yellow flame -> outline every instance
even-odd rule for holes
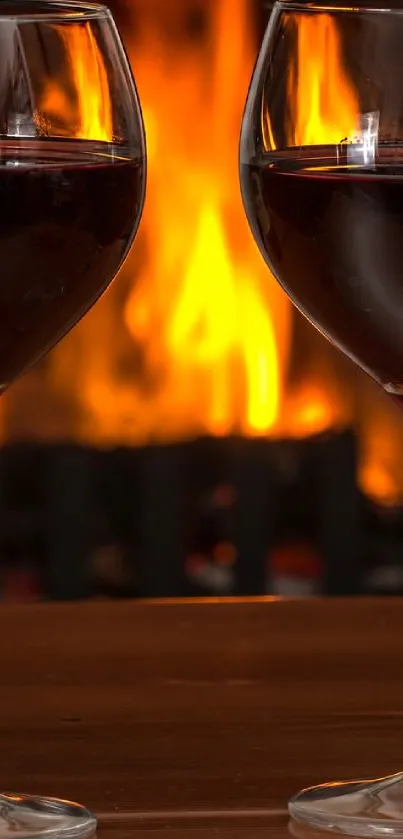
[[[274,428],[279,418],[283,384],[281,374],[281,364],[279,360],[279,352],[272,320],[262,301],[258,291],[248,275],[245,275],[240,291],[240,316],[243,353],[247,379],[247,402],[246,419],[241,430],[247,434],[262,434]]]
[[[272,428],[278,417],[281,384],[280,380],[278,350],[270,316],[262,302],[261,293],[256,287],[254,277],[242,272],[233,264],[219,210],[207,202],[201,209],[199,224],[193,249],[190,254],[181,293],[167,329],[167,350],[179,376],[183,365],[204,368],[211,379],[210,399],[205,407],[207,427],[214,433],[228,433],[233,426],[234,408],[233,370],[236,357],[241,358],[246,384],[244,396],[245,402],[242,430],[252,433],[264,433]],[[129,329],[133,315],[137,324],[136,305],[134,298],[134,313],[129,302],[126,313]]]

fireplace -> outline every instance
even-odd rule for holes
[[[402,589],[403,419],[382,395],[297,314],[263,264],[248,229],[239,194],[237,163],[239,128],[245,96],[268,9],[253,0],[116,0],[111,4],[122,30],[139,89],[146,124],[149,172],[146,208],[136,246],[111,290],[67,339],[5,396],[1,403],[0,510],[0,544],[6,591],[28,591],[54,597],[109,595],[157,596],[211,594],[312,593],[348,594]],[[317,73],[319,91],[316,112],[307,114],[301,101],[302,127],[311,120],[331,122],[349,102],[342,74],[337,32],[303,32],[307,53],[304,72]],[[332,72],[321,74],[309,60],[309,38],[323,38],[323,60]],[[85,76],[85,55],[80,56],[80,72],[91,97],[91,80]],[[58,90],[47,91],[59,108]]]

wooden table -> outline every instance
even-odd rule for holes
[[[403,680],[401,671],[403,640],[403,600],[276,601],[132,604],[126,602],[0,607],[0,629],[3,641],[0,656],[0,788],[66,797],[83,801],[100,815],[100,833],[113,839],[163,834],[166,839],[249,838],[269,835],[288,836],[286,800],[299,787],[336,777],[369,776],[397,771],[403,767]]]

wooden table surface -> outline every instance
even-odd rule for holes
[[[157,832],[168,839],[185,839],[192,836],[246,839],[275,832],[279,839],[290,835],[285,807],[288,796],[302,786],[332,778],[369,777],[403,769],[403,600],[376,600],[281,601],[179,603],[85,603],[77,605],[0,606],[0,789],[48,794],[83,801],[99,815],[101,833],[117,839]]]

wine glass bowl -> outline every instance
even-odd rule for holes
[[[302,313],[318,329],[396,399],[403,402],[403,104],[403,6],[397,0],[391,8],[360,0],[352,6],[320,0],[284,2],[275,3],[253,75],[243,118],[240,147],[240,177],[243,200],[252,233],[270,270]],[[311,826],[359,836],[403,836],[403,774],[362,782],[334,782],[302,791],[291,800],[289,807],[292,817]]]
[[[144,203],[146,164],[144,131],[139,103],[129,64],[113,18],[107,8],[97,3],[65,0],[2,0],[0,7],[0,392],[66,334],[96,301],[116,275],[135,237]],[[0,795],[0,839],[13,832],[29,839],[43,835],[84,839],[96,830],[96,817],[84,807],[64,800],[8,793]]]
[[[286,2],[275,5],[251,86],[241,134],[241,180],[244,203],[252,231],[268,266],[301,311],[331,340],[385,388],[399,396],[403,390],[403,259],[400,242],[403,219],[402,193],[403,175],[403,104],[401,90],[403,71],[400,54],[403,32],[403,10],[390,12],[375,7],[334,7],[324,2],[303,4]]]
[[[136,232],[144,201],[145,177],[145,147],[142,121],[133,79],[116,27],[108,10],[96,4],[76,2],[34,2],[3,2],[0,8],[0,387],[1,391],[54,344],[83,316],[111,282],[128,252]]]

